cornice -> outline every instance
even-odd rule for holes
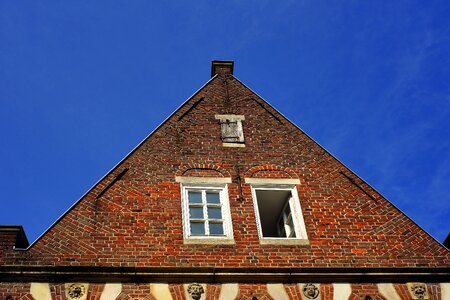
[[[275,282],[289,283],[302,282],[342,282],[353,283],[370,282],[377,283],[388,282],[393,283],[416,282],[450,282],[450,268],[313,268],[223,268],[201,267],[107,267],[83,266],[0,266],[0,282],[74,282],[78,281],[95,282],[182,282],[194,282],[215,283],[238,282],[260,283]]]

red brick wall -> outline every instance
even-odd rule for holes
[[[338,171],[344,172],[357,181],[361,181],[340,163],[233,77],[221,76],[215,78],[174,114],[112,172],[107,176],[27,251],[7,253],[0,258],[2,264],[11,264],[18,261],[22,264],[112,266],[146,266],[289,267],[444,267],[450,264],[450,253],[442,247],[367,185],[360,184],[375,200],[369,197]],[[297,186],[310,245],[261,245],[258,236],[250,185],[243,183],[244,202],[237,201],[239,190],[235,181],[236,165],[240,165],[241,175],[270,178],[279,177],[300,179],[301,184]],[[201,245],[183,244],[182,212],[180,198],[180,184],[175,181],[175,175],[206,176],[219,173],[225,177],[233,177],[233,183],[228,186],[235,245]],[[223,147],[219,122],[214,118],[214,114],[236,114],[246,116],[243,122],[245,146],[237,148]],[[98,199],[95,198],[125,167],[130,169]]]
[[[16,243],[17,237],[17,233],[15,232],[0,232],[0,257],[5,256],[4,252],[11,252]]]

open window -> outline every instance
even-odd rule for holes
[[[274,185],[268,186],[256,185],[252,185],[252,191],[260,239],[278,239],[282,240],[289,239],[300,239],[305,240],[307,237],[298,196],[295,186],[278,186]]]

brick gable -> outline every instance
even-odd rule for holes
[[[17,262],[23,265],[139,267],[217,267],[228,268],[243,267],[336,268],[359,267],[449,267],[450,253],[376,191],[365,183],[303,132],[232,75],[221,71],[174,113],[81,199],[26,251],[6,251],[1,259],[2,264],[9,265]],[[184,244],[180,184],[175,180],[176,176],[213,177],[224,177],[233,179],[228,188],[234,244]],[[309,242],[302,245],[263,245],[259,240],[250,185],[242,181],[242,201],[237,180],[237,169],[242,178],[294,178],[300,180],[297,189]],[[243,123],[245,147],[224,147],[221,138],[221,126],[215,115],[245,115]]]

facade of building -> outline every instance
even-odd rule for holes
[[[63,299],[305,299],[329,300],[360,299],[450,299],[450,252],[366,183],[233,75],[233,61],[212,61],[212,78],[79,200],[36,241],[29,246],[21,226],[0,226],[0,299],[31,299],[40,300]]]

